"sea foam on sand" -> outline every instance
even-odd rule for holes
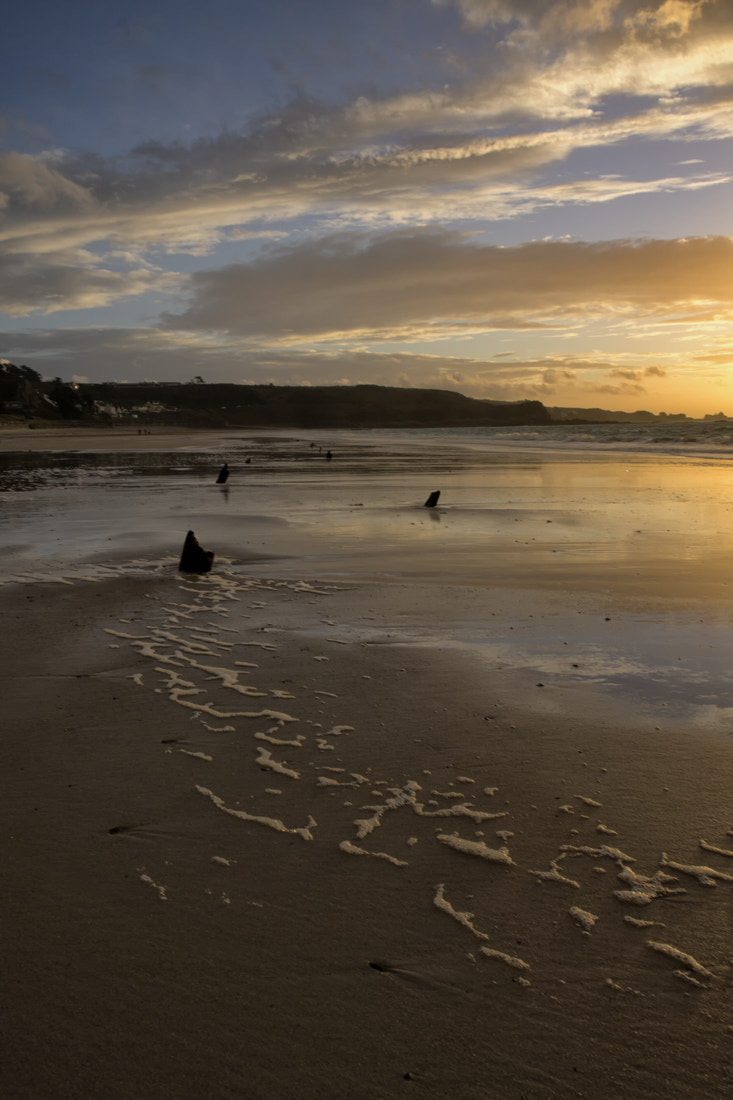
[[[589,832],[600,828],[591,815],[601,809],[609,813],[609,795],[594,797],[604,770],[594,769],[594,794],[579,793],[569,799],[576,813],[555,819],[556,847],[548,852],[551,871],[536,870],[525,830],[519,832],[521,856],[461,832],[435,829],[431,820],[452,817],[477,826],[499,817],[513,819],[519,807],[488,809],[485,800],[494,799],[498,788],[480,786],[490,777],[492,752],[473,755],[479,772],[466,775],[465,745],[458,739],[452,742],[464,769],[441,786],[425,788],[423,738],[413,738],[411,749],[400,730],[375,736],[374,717],[379,711],[379,682],[369,684],[367,712],[352,688],[342,693],[338,672],[328,669],[318,676],[319,685],[296,683],[305,673],[287,677],[288,692],[276,686],[280,669],[288,672],[294,646],[312,658],[312,647],[331,645],[301,607],[297,628],[277,625],[281,614],[301,585],[221,574],[176,582],[183,600],[167,597],[165,605],[137,622],[135,633],[104,626],[104,630],[153,663],[153,671],[171,704],[193,712],[186,726],[186,757],[208,764],[225,760],[225,790],[232,791],[232,761],[241,774],[249,805],[245,808],[201,781],[191,785],[219,810],[251,828],[257,825],[332,847],[335,854],[370,855],[399,869],[412,866],[406,847],[420,853],[421,875],[433,859],[436,876],[444,865],[439,847],[451,849],[459,862],[467,856],[529,876],[541,883],[569,886],[587,896],[594,910],[578,903],[566,910],[587,933],[596,928],[599,907],[619,930],[629,927],[623,905],[647,905],[686,893],[678,875],[695,876],[702,886],[733,881],[729,873],[673,861],[664,852],[650,875],[633,869],[637,857],[614,845],[577,842],[579,815]],[[267,674],[259,663],[231,661],[238,647],[254,645],[259,626],[251,611],[260,611],[277,643],[267,642]],[[572,878],[559,868],[578,857],[616,864],[616,875],[607,883],[578,872]],[[258,774],[275,772],[294,785],[277,794],[286,798],[276,818],[266,811],[272,790],[263,786],[258,797],[253,780]],[[364,781],[385,791],[380,801],[352,807],[349,799],[340,810],[328,800],[338,788],[358,791]],[[288,694],[292,709],[231,710],[223,699],[230,692],[263,700]],[[543,938],[534,931],[524,947],[534,960],[521,966],[542,974]],[[435,895],[435,904],[449,912],[474,935],[478,934],[472,918],[446,902],[443,884]],[[689,953],[671,949],[665,952],[699,975],[713,978],[715,973]],[[345,591],[338,586],[324,585],[307,591],[331,606]],[[395,783],[393,771],[380,780],[379,771],[411,758],[414,771]],[[503,936],[511,943],[528,918],[517,910]],[[323,776],[322,751],[336,752],[339,763],[325,769],[344,778]],[[313,722],[314,705],[321,714],[326,706],[342,721]],[[514,893],[494,871],[489,893]],[[516,959],[511,953],[494,946],[483,954],[488,958]],[[606,966],[612,979],[619,946],[618,932]],[[231,724],[217,729],[203,722],[205,715],[228,720]],[[302,729],[294,737],[274,736],[296,722]],[[377,832],[385,836],[378,850],[364,844]],[[455,865],[465,893],[468,863]],[[398,647],[391,663],[392,674],[403,667]],[[475,870],[473,890],[481,892],[481,871]],[[253,590],[269,598],[253,603],[247,597]],[[603,831],[628,835],[628,825],[618,830],[602,825]],[[462,792],[470,783],[476,791],[468,802]],[[249,608],[245,620],[238,613],[244,600]],[[556,912],[564,911],[563,897],[557,894]],[[353,706],[359,709],[360,721],[352,724]],[[546,835],[536,852],[548,850]],[[142,687],[140,674],[133,673],[133,683]],[[328,826],[321,840],[324,812]],[[517,828],[502,832],[514,837]],[[566,821],[558,834],[557,822]]]

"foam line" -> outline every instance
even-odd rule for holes
[[[489,936],[485,933],[477,929],[473,923],[474,913],[457,911],[445,897],[445,885],[441,883],[437,886],[433,901],[436,908],[450,916],[454,919],[478,938],[485,941],[489,941]]]
[[[189,653],[215,655],[215,653],[207,646],[181,639],[177,635],[170,631],[165,631],[158,628],[152,628],[151,631],[157,643],[162,640],[179,647],[183,650]]]
[[[357,839],[362,839],[380,825],[382,817],[388,811],[397,809],[406,805],[415,805],[416,792],[422,788],[414,781],[408,781],[404,788],[389,788],[393,798],[387,799],[385,803],[377,806],[365,806],[364,809],[374,811],[372,818],[355,820],[354,824],[358,827]]]
[[[701,839],[699,842],[700,847],[709,852],[730,858],[733,858],[733,851],[717,847],[709,844]]]
[[[408,866],[407,861],[400,860],[395,857],[383,852],[372,852],[355,845],[350,840],[345,840],[339,843],[339,849],[348,854],[363,856],[368,856],[381,859],[401,867]]]
[[[272,737],[267,733],[259,731],[254,734],[255,739],[262,740],[277,746],[283,746],[301,748],[302,744],[305,739],[304,735],[300,735],[297,739],[293,740],[279,739]]]
[[[155,671],[159,672],[167,677],[166,686],[169,690],[177,689],[181,695],[188,694],[200,694],[205,689],[199,688],[191,681],[185,680],[173,670],[156,667]]]
[[[139,868],[139,873],[140,879],[156,890],[161,901],[168,901],[166,887],[154,881],[150,875],[143,868]]]
[[[416,804],[414,808],[416,813],[420,816],[434,818],[457,817],[467,817],[478,823],[493,819],[502,818],[508,816],[507,812],[492,813],[474,810],[465,803],[461,803],[433,811],[429,811],[425,810],[423,804]]]
[[[655,951],[666,955],[681,963],[697,974],[706,978],[711,978],[715,976],[712,973],[690,955],[680,950],[669,944],[648,940],[646,942],[648,947]]]
[[[262,747],[258,747],[258,753],[256,762],[259,766],[285,776],[295,779],[300,779],[300,773],[272,759],[270,751]]]
[[[620,901],[638,905],[646,905],[660,897],[687,893],[683,888],[670,888],[664,884],[678,881],[675,877],[671,876],[660,870],[650,877],[640,875],[629,867],[623,867],[617,878],[631,886],[629,890],[614,890],[614,896]]]
[[[663,852],[661,862],[663,866],[667,866],[682,873],[696,878],[701,885],[712,887],[716,886],[718,881],[733,882],[733,875],[718,871],[712,868],[705,866],[682,864],[668,859],[665,853]]]
[[[622,852],[621,850],[604,845],[597,848],[589,846],[575,846],[568,844],[560,846],[562,851],[592,856],[594,858],[607,858],[625,863],[635,862],[634,858]]]
[[[551,870],[547,871],[542,871],[530,870],[527,872],[542,881],[549,881],[579,889],[580,889],[580,883],[562,874],[557,865],[564,856],[561,856],[557,859],[551,861]]]
[[[508,866],[516,866],[506,847],[499,849],[491,849],[482,841],[472,841],[461,838],[453,834],[438,834],[437,838],[441,843],[470,855],[492,862],[504,864]]]
[[[176,655],[187,661],[193,667],[208,674],[211,678],[220,680],[224,688],[229,689],[250,697],[265,697],[267,693],[260,691],[251,685],[242,685],[238,683],[239,672],[225,667],[204,665],[191,658],[177,652]]]
[[[284,722],[295,722],[299,719],[284,713],[268,709],[264,709],[257,712],[226,712],[215,709],[213,704],[201,704],[190,702],[179,697],[180,693],[179,689],[174,689],[170,694],[170,699],[182,706],[204,713],[216,718],[225,719],[240,717],[251,718],[269,718]]]
[[[525,961],[519,958],[500,951],[495,949],[483,946],[479,948],[481,953],[488,957],[497,959],[504,962],[507,965],[515,969],[528,971],[532,968]]]
[[[279,819],[249,814],[241,810],[236,810],[226,806],[223,800],[209,789],[197,785],[195,789],[202,795],[210,799],[216,807],[223,812],[240,820],[257,823],[283,833],[300,836],[306,840],[313,840],[313,835],[311,831],[317,824],[309,814],[308,825],[304,827],[288,828]]]
[[[588,911],[576,906],[572,906],[569,910],[570,915],[583,929],[585,934],[589,934],[598,920],[598,916],[593,914]]]
[[[177,661],[173,658],[159,652],[156,648],[157,643],[146,641],[134,641],[130,644],[139,649],[140,655],[157,661],[177,667],[181,667],[181,662]]]

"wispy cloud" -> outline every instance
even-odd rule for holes
[[[236,225],[256,229],[309,216],[318,219],[340,217],[365,225],[388,219],[398,222],[476,217],[488,200],[488,217],[524,215],[537,204],[593,201],[593,188],[581,177],[553,189],[539,178],[548,165],[564,162],[574,151],[606,148],[629,140],[722,139],[733,135],[733,12],[713,0],[685,3],[670,0],[658,7],[634,3],[500,3],[475,1],[461,5],[473,27],[500,20],[514,27],[497,50],[487,42],[486,75],[473,75],[450,86],[383,98],[361,96],[337,109],[297,98],[277,115],[264,115],[242,133],[226,133],[185,146],[150,141],[123,158],[75,157],[55,151],[36,157],[12,153],[0,156],[1,239],[8,250],[33,253],[103,241],[133,242],[174,251],[212,252]],[[619,193],[695,185],[691,180],[629,179],[619,185]],[[699,180],[708,186],[727,178],[700,170]]]
[[[34,313],[46,315],[66,310],[82,310],[99,308],[124,299],[179,288],[182,280],[176,275],[152,269],[148,266],[130,267],[121,272],[100,266],[97,257],[85,255],[80,251],[63,256],[56,256],[54,261],[27,257],[10,257],[6,263],[0,265],[0,309],[10,317],[22,317]]]

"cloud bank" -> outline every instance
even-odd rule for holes
[[[290,343],[311,339],[321,341],[433,340],[491,329],[573,325],[594,316],[653,317],[661,320],[730,318],[733,305],[733,241],[727,238],[692,240],[587,243],[544,241],[507,248],[478,244],[460,233],[439,230],[403,231],[372,238],[349,233],[295,246],[274,248],[253,262],[192,275],[193,301],[183,313],[164,318],[169,327],[230,333],[254,339]]]

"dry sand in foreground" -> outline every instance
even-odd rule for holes
[[[3,662],[5,792],[0,804],[7,845],[3,862],[5,1043],[0,1087],[7,1098],[310,1097],[569,1097],[727,1097],[732,1086],[729,909],[733,882],[728,791],[733,755],[728,741],[658,733],[626,712],[589,712],[593,697],[565,692],[549,698],[510,670],[487,669],[456,650],[394,644],[383,589],[174,577],[67,586],[6,586],[0,593],[5,624]],[[622,902],[616,890],[640,895]],[[706,884],[702,864],[717,876]]]

